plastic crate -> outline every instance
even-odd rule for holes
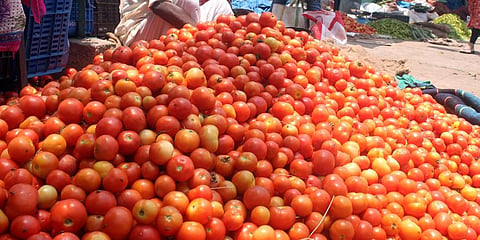
[[[114,32],[114,31],[120,20],[119,7],[119,0],[106,0],[108,1],[102,0],[103,1],[97,0],[95,10],[95,22],[94,26],[95,32],[94,34],[98,37],[104,37],[107,32]]]
[[[79,9],[79,0],[73,0],[72,2],[72,6],[69,25],[69,29],[68,32],[69,36],[76,36],[78,35],[78,31]],[[84,0],[82,1],[86,1],[85,6],[85,34],[88,35],[92,35],[93,31],[94,19],[94,5],[93,0]]]
[[[27,78],[61,72],[67,63],[69,46],[68,35],[68,28],[70,16],[71,4],[71,0],[45,0],[46,9],[46,13],[38,24],[34,22],[33,15],[28,7],[25,9],[28,14],[25,30],[25,54],[27,65]]]

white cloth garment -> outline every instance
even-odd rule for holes
[[[173,27],[173,26],[155,14],[150,10],[150,6],[160,0],[121,0],[119,8],[120,8],[120,21],[114,32],[126,46],[130,45],[133,42],[139,40],[146,40],[148,41],[157,38],[163,34],[165,34],[168,29]],[[194,21],[199,21],[200,9],[198,0],[172,0],[172,3],[184,9]]]
[[[160,17],[156,15],[150,10],[150,6],[160,0],[121,0],[119,8],[121,20],[115,30],[115,33],[124,44],[128,46],[134,41],[143,40],[150,40],[155,39],[166,33],[168,29],[173,27],[173,26]],[[219,14],[234,14],[229,4],[226,0],[211,0],[200,6],[198,0],[171,0],[172,3],[184,9],[195,22],[202,21],[214,21]]]
[[[232,15],[234,14],[230,5],[226,0],[210,0],[200,6],[200,22],[202,22],[215,21],[218,16],[223,15]]]

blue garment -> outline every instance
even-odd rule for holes
[[[271,9],[272,1],[270,0],[233,0],[231,1],[232,9],[244,9],[253,11],[258,14],[260,14],[263,12],[270,11]]]
[[[317,11],[321,10],[321,1],[319,0],[306,0],[307,4],[307,11]],[[281,4],[285,5],[288,4],[289,1],[287,0],[273,0],[273,3]]]
[[[464,5],[464,1],[462,0],[447,0],[447,3],[446,4],[449,9],[453,11],[463,6]]]
[[[397,1],[396,3],[398,7],[405,8],[409,9],[411,5],[411,4],[410,2],[402,1]]]

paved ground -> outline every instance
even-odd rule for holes
[[[480,97],[480,43],[477,42],[476,46],[477,52],[474,54],[464,54],[459,52],[463,47],[464,43],[450,42],[442,42],[449,45],[415,41],[395,41],[388,39],[367,39],[351,38],[346,46],[342,47],[342,53],[353,58],[358,58],[365,59],[374,65],[377,65],[376,69],[394,74],[397,70],[407,69],[414,78],[424,81],[429,80],[438,88],[449,88],[460,89],[471,92]]]

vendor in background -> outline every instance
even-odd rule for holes
[[[219,16],[223,14],[228,15],[234,15],[228,0],[145,0],[141,1],[135,0],[120,0],[120,21],[115,30],[115,34],[124,45],[128,46],[132,43],[139,40],[144,40],[149,41],[157,38],[166,33],[168,29],[173,27],[180,28],[186,24],[190,24],[194,25],[198,22],[213,21]]]
[[[476,41],[480,35],[480,0],[468,0],[468,7],[470,18],[469,23],[468,21],[467,27],[471,28],[472,32],[469,43],[467,44],[466,49],[465,49],[460,52],[468,54],[473,54],[474,52],[474,46],[476,42]]]
[[[436,11],[438,15],[441,15],[449,13],[453,13],[459,16],[462,20],[466,20],[466,18],[468,14],[468,10],[466,6],[466,0],[442,0],[434,1],[430,0],[427,2],[429,2],[435,7],[435,11]]]
[[[310,11],[318,11],[322,9],[321,5],[322,0],[300,0],[306,2],[307,9],[305,10]],[[273,4],[278,4],[285,5],[290,1],[286,0],[273,0],[272,3]]]

